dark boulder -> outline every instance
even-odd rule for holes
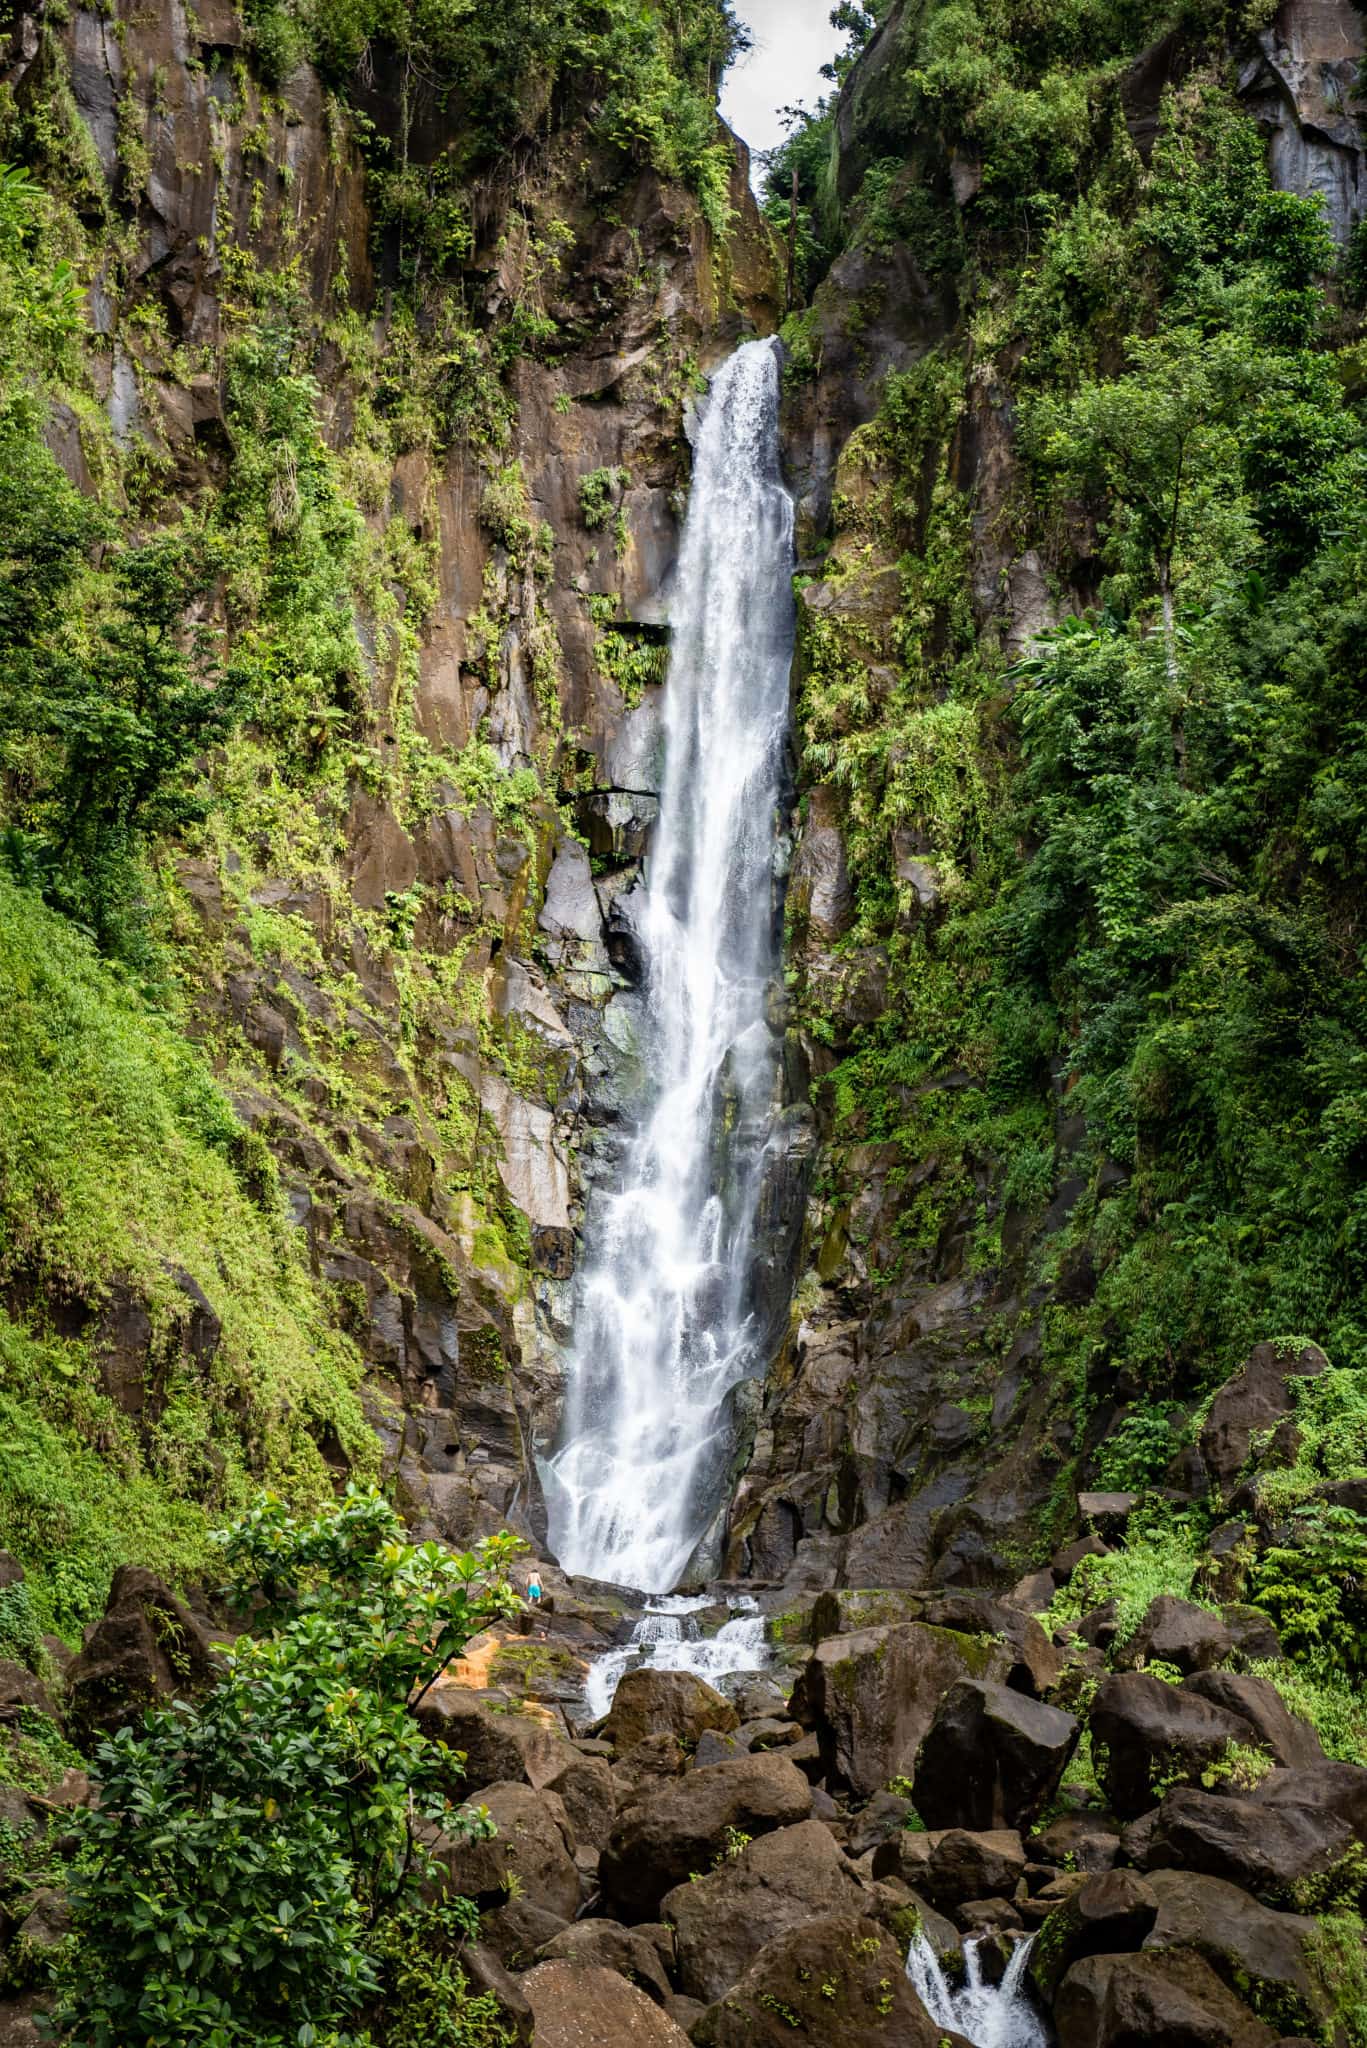
[[[592,1963],[560,1959],[540,1963],[520,1979],[520,1987],[534,2014],[536,2048],[625,2048],[687,2048],[688,2036],[650,1997],[615,1971]]]
[[[1303,1807],[1329,1810],[1346,1823],[1360,1842],[1367,1846],[1367,1768],[1344,1761],[1324,1759],[1304,1768],[1273,1770],[1249,1795],[1254,1804],[1275,1807]]]
[[[154,1574],[140,1567],[125,1566],[116,1571],[103,1618],[96,1625],[66,1678],[67,1718],[76,1740],[88,1743],[123,1726],[138,1723],[149,1707],[202,1693],[214,1685],[218,1660],[200,1623]]]
[[[1284,1654],[1281,1638],[1267,1615],[1258,1608],[1234,1602],[1221,1607],[1221,1617],[1234,1642],[1234,1662],[1239,1669],[1251,1663],[1280,1661]]]
[[[710,2004],[739,1980],[768,1942],[812,1919],[834,1913],[858,1913],[867,1909],[862,1886],[825,1825],[813,1820],[760,1837],[698,1879],[678,1886],[663,1900],[662,1917],[675,1928],[678,1980],[682,1992]]]
[[[426,1696],[415,1715],[426,1738],[463,1754],[465,1761],[461,1776],[462,1789],[470,1795],[494,1784],[524,1782],[540,1790],[564,1768],[574,1752],[541,1721],[528,1714],[492,1710],[477,1694],[455,1685],[440,1685]]]
[[[1138,1951],[1158,1917],[1158,1899],[1145,1880],[1131,1871],[1113,1870],[1089,1877],[1043,1924],[1030,1957],[1030,1975],[1045,2001],[1051,2004],[1064,1977],[1075,1964],[1091,1956],[1124,1954]]]
[[[53,1704],[43,1683],[23,1665],[11,1659],[0,1658],[0,1708],[28,1708],[37,1710],[51,1718],[54,1714]]]
[[[732,1731],[740,1724],[734,1705],[693,1673],[641,1668],[626,1673],[619,1682],[603,1732],[622,1756],[652,1736],[669,1735],[684,1743],[694,1743],[705,1730]]]
[[[1123,1819],[1135,1819],[1155,1806],[1155,1785],[1176,1775],[1195,1779],[1222,1755],[1229,1742],[1251,1744],[1254,1732],[1246,1720],[1204,1699],[1186,1687],[1179,1689],[1144,1672],[1113,1674],[1099,1688],[1089,1717],[1097,1774],[1112,1810]]]
[[[494,2008],[494,2025],[501,2048],[530,2048],[534,2027],[532,2010],[519,1985],[488,1946],[479,1942],[466,1945],[461,1952],[460,1963],[471,1997],[488,1999]]]
[[[599,1850],[606,1844],[615,1816],[615,1800],[612,1770],[603,1758],[584,1756],[572,1751],[569,1759],[545,1787],[561,1799],[578,1845]]]
[[[580,1876],[574,1860],[575,1840],[564,1808],[556,1795],[519,1783],[503,1783],[484,1789],[479,1800],[498,1831],[489,1839],[441,1838],[433,1847],[452,1891],[476,1899],[482,1908],[500,1909],[513,1891],[530,1904],[567,1922],[575,1917],[583,1900]]]
[[[886,1842],[899,1842],[905,1834],[914,1809],[910,1800],[890,1791],[875,1793],[866,1805],[848,1819],[844,1840],[847,1853],[856,1860]]]
[[[807,1921],[769,1943],[725,1998],[711,2006],[691,2031],[695,2048],[790,2048],[795,2039],[824,2048],[939,2048],[942,2036],[907,1981],[903,1952],[875,1922],[852,1912]]]
[[[1093,1532],[1072,1542],[1055,1553],[1048,1568],[1053,1582],[1058,1588],[1067,1585],[1080,1564],[1086,1559],[1110,1554],[1108,1545]]]
[[[958,1592],[938,1595],[926,1605],[921,1618],[926,1625],[989,1638],[1005,1645],[1012,1655],[1011,1665],[1002,1675],[1003,1684],[1041,1698],[1057,1684],[1063,1668],[1063,1659],[1033,1614],[1024,1614],[1004,1600],[981,1594]]]
[[[805,1776],[781,1753],[769,1753],[718,1764],[652,1788],[649,1797],[618,1816],[600,1861],[599,1878],[603,1898],[629,1924],[657,1918],[663,1896],[694,1875],[708,1872],[737,1833],[753,1837],[805,1821],[811,1813],[812,1790]]]
[[[1026,1870],[1026,1854],[1019,1834],[1007,1829],[977,1832],[953,1829],[923,1834],[905,1834],[878,1847],[873,1857],[874,1878],[897,1877],[922,1892],[938,1907],[949,1911],[966,1902],[996,1895],[1011,1896]]]
[[[977,1832],[1021,1825],[1032,1820],[1055,1795],[1078,1738],[1080,1725],[1072,1716],[997,1684],[961,1681],[944,1694],[917,1758],[912,1788],[918,1811],[929,1827],[962,1828]]]
[[[504,1904],[481,1913],[481,1940],[507,1970],[516,1972],[526,1969],[537,1955],[559,1934],[567,1930],[569,1923],[564,1915],[515,1893]]]
[[[637,1986],[658,2005],[667,2009],[673,1994],[658,1948],[641,1933],[611,1920],[585,1919],[565,1928],[537,1952],[536,1961],[564,1961],[610,1969]]]
[[[621,1810],[661,1782],[680,1775],[690,1762],[689,1755],[677,1737],[669,1733],[661,1733],[638,1744],[611,1768],[616,1809]]]
[[[1310,1768],[1325,1761],[1322,1745],[1312,1725],[1288,1711],[1275,1685],[1269,1680],[1223,1671],[1206,1671],[1188,1680],[1183,1689],[1246,1721],[1253,1732],[1253,1741],[1279,1765],[1291,1768]]]
[[[1194,1949],[1225,1981],[1261,2011],[1276,2012],[1279,2023],[1317,2032],[1329,2016],[1328,2005],[1311,1965],[1320,1929],[1315,1919],[1268,1909],[1235,1885],[1219,1878],[1173,1869],[1155,1869],[1146,1881],[1158,1905],[1158,1915],[1144,1942],[1146,1950]]]
[[[1350,1825],[1328,1808],[1296,1805],[1272,1806],[1244,1798],[1224,1797],[1179,1787],[1165,1797],[1147,1858],[1150,1868],[1173,1867],[1225,1879],[1268,1903],[1298,1905],[1322,1891],[1319,1881],[1338,1866],[1358,1841]]]
[[[1059,2048],[1194,2048],[1271,2048],[1276,2036],[1237,1999],[1199,1956],[1179,1950],[1168,1954],[1096,1955],[1074,1965],[1063,1981],[1053,2008]]]
[[[1063,1813],[1031,1838],[1027,1845],[1029,1854],[1041,1864],[1074,1869],[1089,1874],[1110,1869],[1117,1863],[1121,1848],[1119,1824],[1110,1817],[1091,1812]]]
[[[0,2048],[44,2048],[51,2038],[50,2033],[39,2031],[38,2020],[48,2009],[47,2002],[34,1993],[27,1992],[14,1996],[0,1996]]]
[[[1211,1670],[1231,1656],[1234,1640],[1218,1615],[1185,1600],[1164,1594],[1152,1602],[1137,1630],[1125,1647],[1123,1663],[1132,1670],[1157,1661],[1174,1667],[1185,1676]]]
[[[823,1641],[805,1666],[791,1700],[793,1716],[816,1733],[827,1780],[865,1798],[887,1786],[892,1777],[909,1772],[944,1692],[962,1678],[1003,1678],[1015,1662],[1009,1648],[978,1636],[915,1622],[869,1629]]]
[[[1200,1457],[1216,1490],[1227,1500],[1232,1496],[1252,1452],[1255,1438],[1267,1436],[1295,1412],[1294,1381],[1319,1376],[1328,1368],[1324,1354],[1313,1344],[1294,1352],[1269,1341],[1256,1345],[1244,1367],[1220,1388],[1210,1405],[1199,1438]]]

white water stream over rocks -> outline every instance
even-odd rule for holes
[[[665,705],[665,756],[660,815],[637,919],[649,1022],[644,1048],[654,1084],[650,1108],[629,1146],[621,1187],[590,1206],[560,1442],[544,1469],[552,1547],[566,1571],[658,1594],[676,1587],[718,1507],[731,1447],[728,1393],[763,1366],[750,1304],[755,1215],[778,1089],[778,1046],[766,1014],[777,969],[773,876],[793,632],[793,506],[780,478],[778,426],[779,364],[774,343],[746,344],[715,376],[696,440],[694,485],[682,550]]]
[[[589,1671],[585,1694],[586,1713],[595,1721],[608,1712],[618,1683],[627,1671],[639,1668],[692,1672],[710,1683],[731,1675],[761,1672],[769,1663],[764,1618],[753,1599],[739,1597],[731,1599],[732,1617],[712,1636],[703,1636],[694,1618],[699,1611],[715,1604],[709,1597],[670,1596],[650,1603],[642,1614],[630,1643],[595,1660]]]
[[[988,1984],[983,1980],[979,1944],[972,1939],[964,1944],[966,1980],[961,1988],[952,1989],[933,1949],[923,1932],[914,1938],[907,1960],[907,1975],[935,2024],[959,2032],[978,2048],[1048,2048],[1050,2037],[1025,1988],[1026,1972],[1033,1941],[1027,1938],[1015,1947],[1000,1985]]]

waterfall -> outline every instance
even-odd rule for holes
[[[729,1676],[763,1671],[769,1663],[764,1618],[754,1600],[740,1595],[730,1600],[731,1616],[712,1637],[703,1636],[694,1617],[699,1610],[714,1604],[706,1596],[691,1599],[677,1596],[650,1602],[637,1624],[630,1643],[596,1659],[589,1670],[585,1694],[586,1712],[595,1721],[609,1711],[618,1683],[626,1671],[642,1667],[693,1673],[714,1684]]]
[[[907,1957],[907,1975],[931,2018],[938,2026],[959,2032],[977,2048],[1046,2048],[1050,2038],[1025,1989],[1025,1976],[1033,1939],[1023,1940],[1015,1947],[1000,1985],[990,1985],[983,1981],[979,1942],[971,1939],[964,1944],[965,1982],[959,1990],[951,1989],[935,1952],[923,1932],[916,1933]]]
[[[665,754],[660,813],[636,925],[644,971],[651,1101],[627,1151],[621,1186],[590,1205],[559,1445],[544,1467],[552,1546],[566,1570],[661,1594],[676,1586],[719,1504],[730,1450],[728,1394],[763,1366],[750,1300],[755,1215],[778,1089],[778,1046],[766,1014],[778,966],[773,862],[793,643],[793,507],[781,481],[778,438],[779,361],[775,343],[746,344],[714,377],[696,441],[694,480],[681,557],[665,703]]]

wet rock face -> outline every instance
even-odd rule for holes
[[[1367,211],[1367,154],[1364,150],[1361,122],[1366,107],[1360,82],[1365,45],[1361,15],[1334,0],[1283,0],[1272,25],[1259,34],[1257,55],[1247,61],[1238,82],[1241,95],[1267,136],[1272,179],[1281,189],[1320,196],[1333,237],[1342,247]]]
[[[816,2041],[838,2039],[844,2048],[937,2048],[941,2034],[908,1984],[902,1951],[875,1922],[856,1913],[838,1913],[813,1920],[766,1945],[746,1975],[696,2023],[691,2035],[698,2048],[781,2048],[796,2035]]]
[[[433,550],[436,602],[420,628],[412,703],[400,706],[384,634],[358,620],[368,668],[348,737],[375,756],[349,780],[339,823],[332,795],[317,800],[324,865],[252,847],[250,889],[236,879],[243,860],[185,859],[180,880],[203,971],[199,1002],[206,1030],[234,1047],[239,1112],[273,1152],[314,1272],[370,1367],[389,1466],[411,1517],[429,1533],[464,1543],[509,1517],[531,1536],[542,1532],[532,1445],[553,1432],[585,1180],[612,1167],[613,1135],[641,1088],[628,908],[658,804],[661,694],[658,677],[624,692],[602,657],[602,619],[636,652],[662,652],[690,458],[684,421],[698,375],[779,317],[775,259],[750,191],[746,150],[733,144],[733,231],[717,249],[692,196],[595,141],[589,125],[551,135],[534,161],[481,187],[477,244],[457,291],[474,327],[496,325],[519,295],[516,252],[534,219],[569,237],[552,295],[557,344],[507,371],[512,428],[495,466],[517,469],[548,561],[543,587],[513,560],[485,517],[491,459],[434,431],[367,482],[367,515],[378,534],[392,517]],[[230,0],[150,9],[121,0],[105,12],[22,10],[6,25],[5,88],[41,102],[66,83],[132,250],[126,286],[96,285],[96,323],[106,344],[92,369],[117,438],[168,467],[177,501],[201,502],[223,486],[235,455],[227,353],[241,325],[226,309],[229,247],[246,251],[263,275],[293,265],[301,299],[320,310],[345,300],[384,358],[396,335],[382,274],[394,255],[373,215],[364,159],[341,110],[306,64],[270,94],[255,75],[252,38]],[[188,1301],[176,1357],[158,1353],[142,1299],[113,1294],[96,1344],[110,1394],[139,1425],[153,1426],[172,1365],[207,1371],[218,1339],[213,1304]],[[506,771],[537,769],[543,791],[517,820],[459,784],[458,757],[480,739]],[[322,432],[332,448],[349,455],[361,393],[335,342],[315,334]],[[405,145],[419,162],[439,154],[458,115],[417,86]],[[405,968],[430,978],[416,1034],[384,927],[398,904],[416,905]],[[360,94],[379,134],[398,134],[401,80],[378,58]],[[804,1187],[775,1200],[782,1322]],[[421,795],[393,771],[400,713],[426,752]],[[52,448],[80,484],[91,482],[73,414],[54,421]],[[597,472],[617,477],[607,529],[586,520],[580,485]],[[300,934],[287,959],[251,936],[258,914]],[[482,1208],[465,1193],[477,1165],[490,1190]],[[556,808],[562,783],[585,846]],[[482,622],[492,607],[502,630],[490,649]],[[136,191],[125,159],[138,136]]]

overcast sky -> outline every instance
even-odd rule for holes
[[[820,66],[831,58],[843,39],[829,22],[832,0],[738,0],[736,12],[751,30],[755,49],[735,65],[726,82],[721,105],[724,117],[755,152],[772,147],[784,137],[777,110],[804,100],[810,106],[830,87],[820,76]]]

